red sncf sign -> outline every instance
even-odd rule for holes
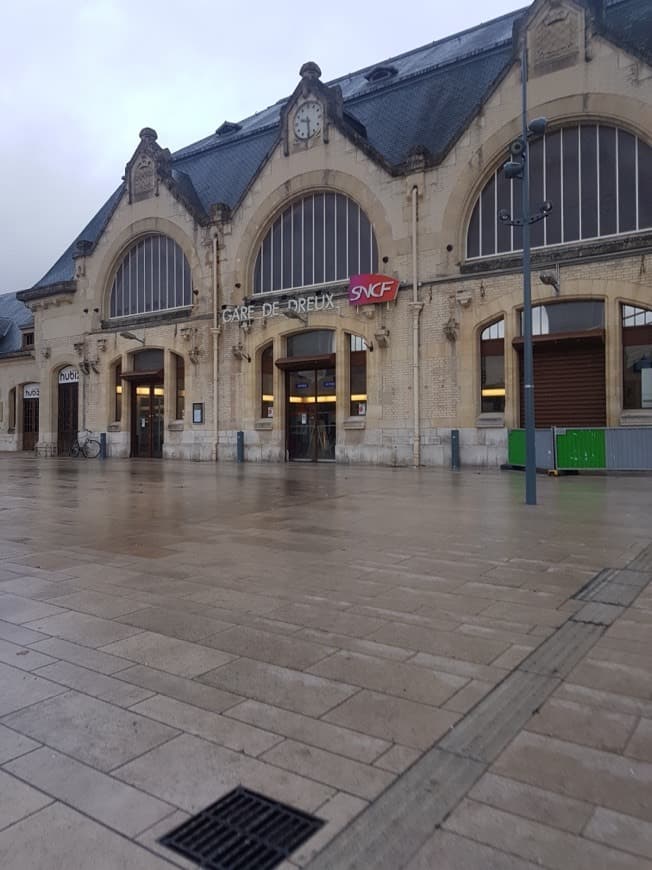
[[[357,305],[386,302],[395,300],[398,291],[399,281],[388,276],[377,274],[362,274],[351,277],[348,292],[348,299],[350,304]]]

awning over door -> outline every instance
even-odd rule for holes
[[[336,354],[324,354],[320,355],[305,357],[287,357],[278,359],[274,362],[278,368],[287,371],[298,371],[311,368],[320,369],[332,368],[335,367],[336,358]]]
[[[146,370],[125,372],[121,373],[121,379],[128,382],[149,383],[163,383],[164,379],[164,369],[159,369],[157,370]]]

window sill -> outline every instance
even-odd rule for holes
[[[366,428],[366,418],[362,417],[348,417],[343,422],[343,428],[351,430],[362,430]]]
[[[117,432],[121,431],[121,422],[119,421],[115,421],[113,422],[108,424],[107,427],[107,431],[110,432]]]
[[[176,421],[169,422],[167,427],[169,431],[184,431],[184,420],[178,420]]]
[[[260,431],[268,430],[272,430],[273,426],[273,419],[262,418],[254,422],[254,429]]]
[[[476,428],[505,428],[504,413],[481,413],[476,419]]]
[[[621,426],[652,426],[652,409],[629,409],[621,411],[619,422]]]

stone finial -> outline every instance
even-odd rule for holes
[[[322,73],[320,68],[315,62],[309,61],[301,66],[299,73],[302,78],[307,79],[320,79]]]
[[[152,128],[148,127],[144,127],[139,134],[140,139],[145,142],[156,142],[157,138],[157,132]]]

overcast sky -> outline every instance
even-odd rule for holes
[[[39,280],[117,186],[144,126],[156,128],[160,145],[173,151],[213,132],[225,119],[237,121],[291,93],[297,84],[299,66],[308,59],[318,61],[325,81],[527,5],[517,0],[468,0],[461,2],[414,0],[410,3],[363,0],[328,0],[324,3],[248,0],[225,3],[214,0],[140,0],[8,0],[3,4],[0,46],[0,291],[25,289]]]

